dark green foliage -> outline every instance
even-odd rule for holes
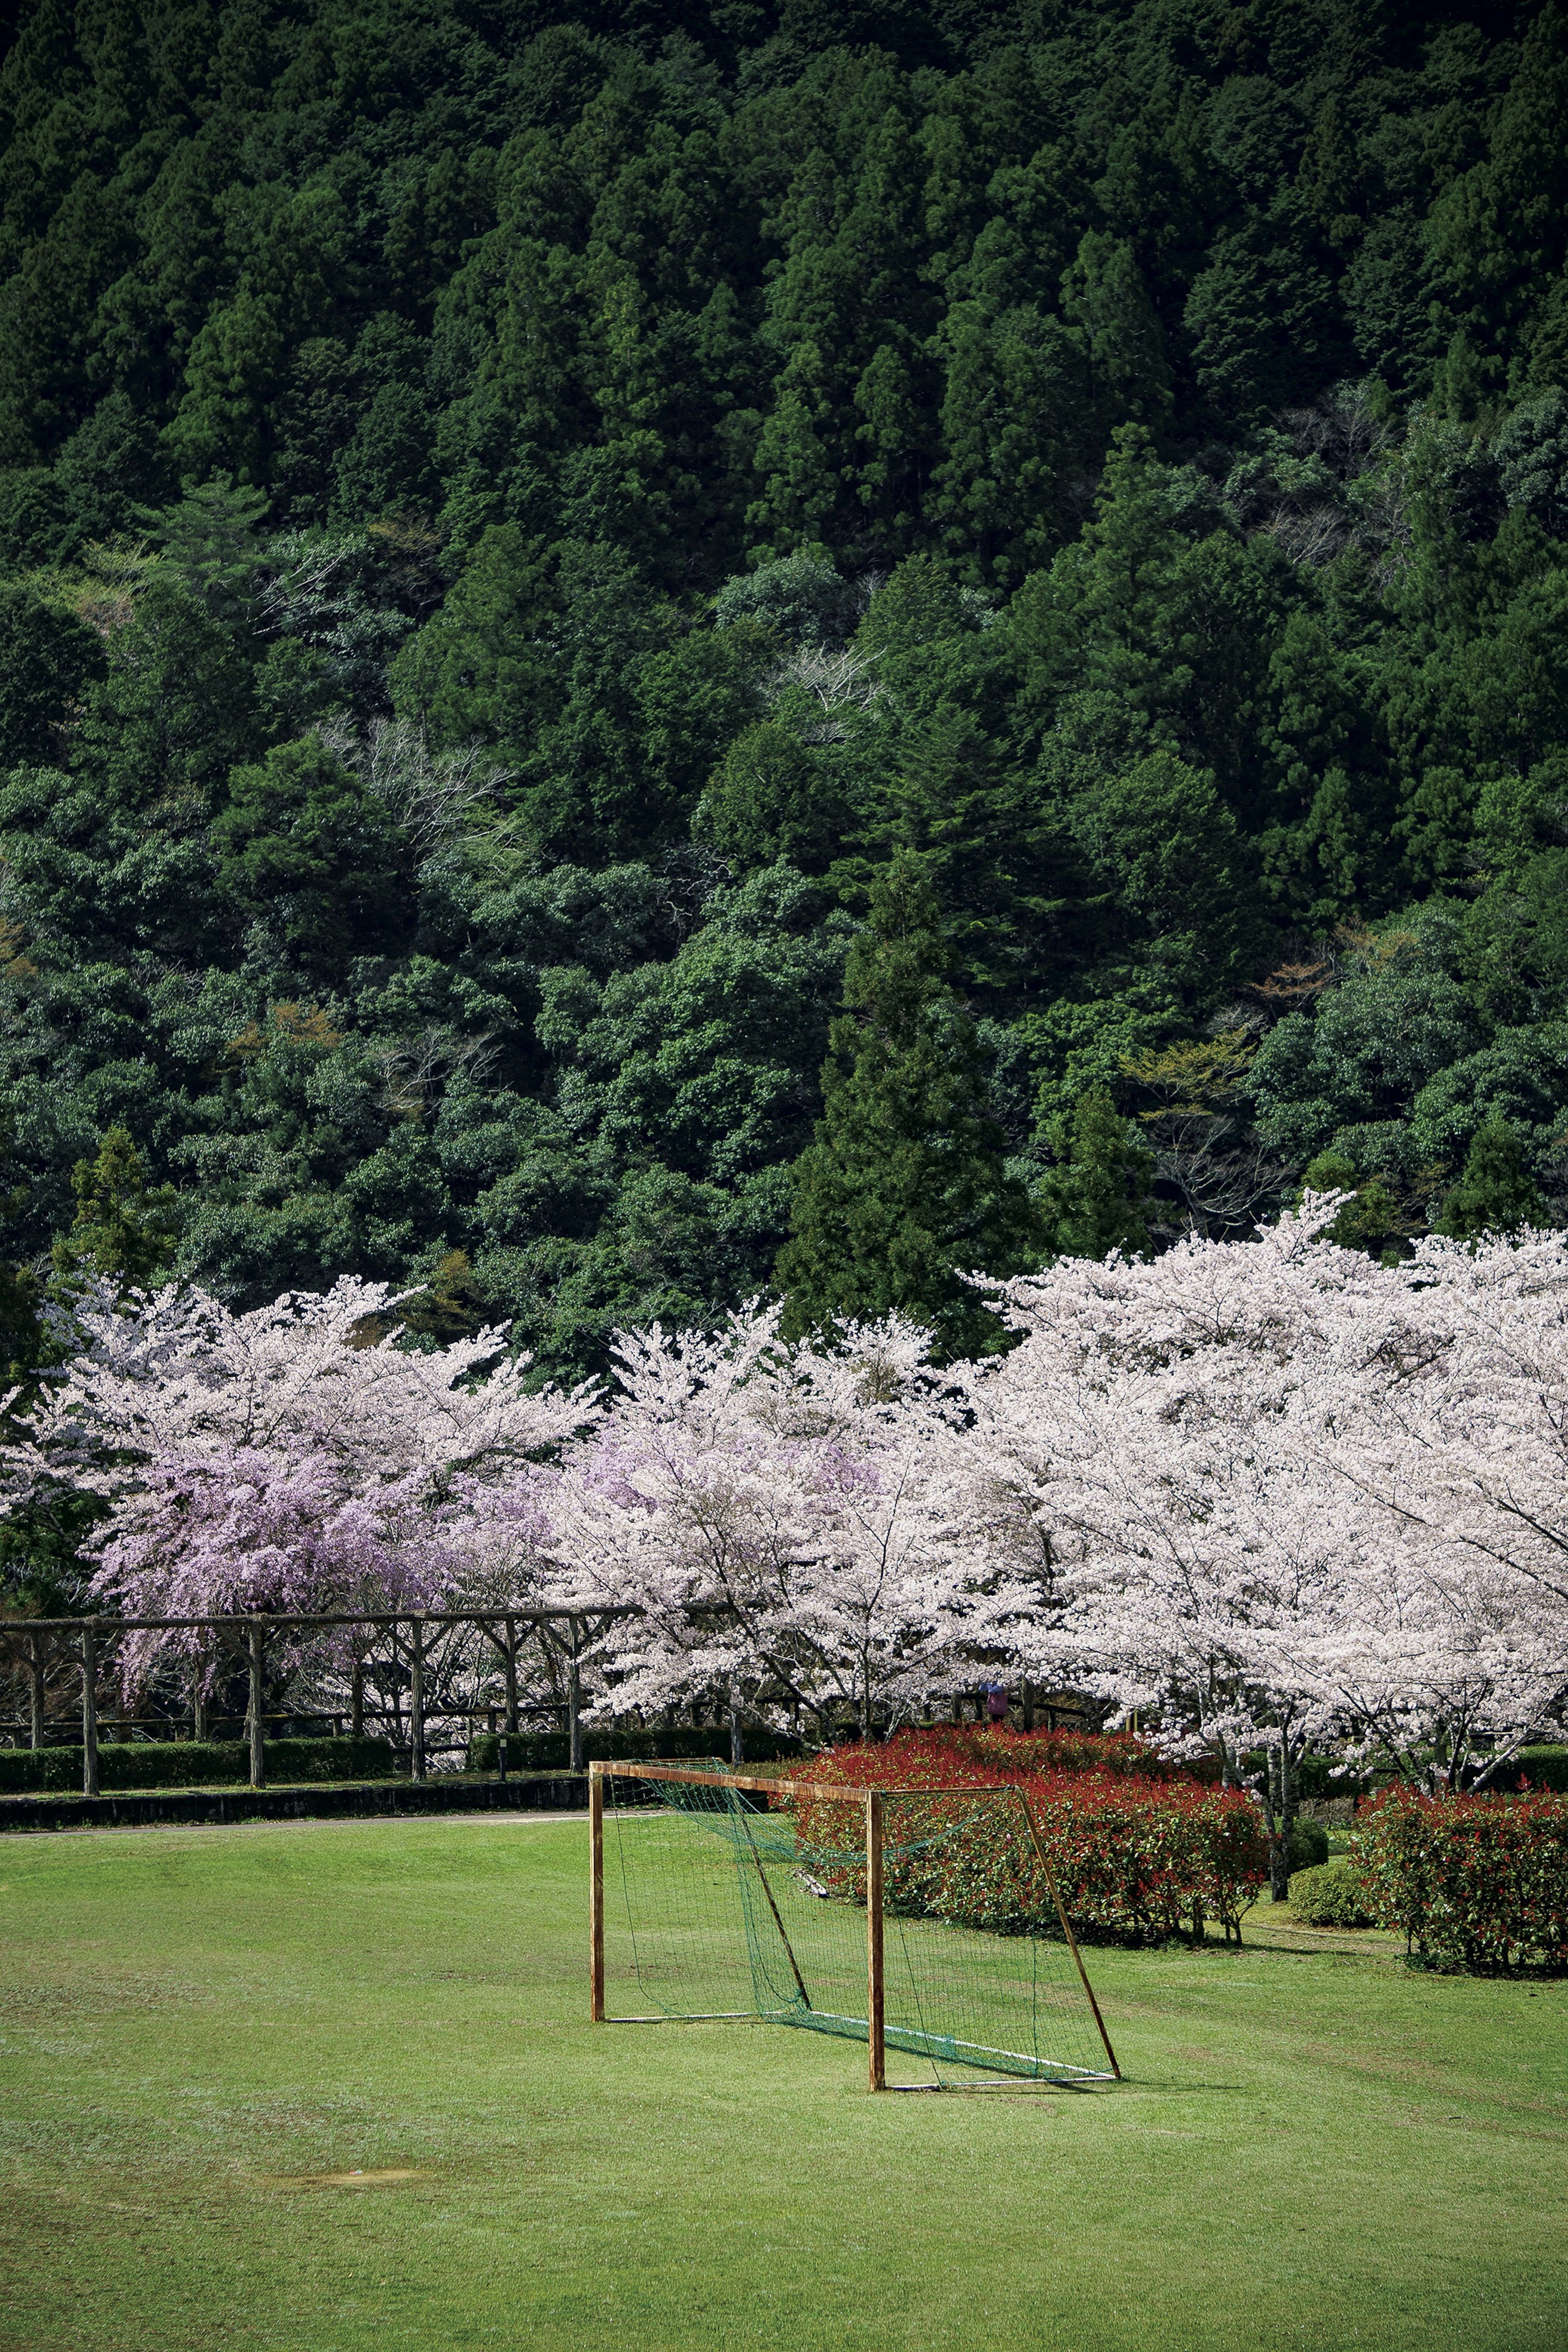
[[[1010,1274],[1038,1261],[1042,1240],[1038,1220],[1021,1185],[1004,1170],[1002,1131],[986,1114],[973,1024],[941,977],[936,900],[911,861],[900,859],[872,889],[868,925],[851,949],[845,979],[846,1011],[833,1024],[823,1076],[824,1118],[796,1168],[789,1241],[780,1255],[775,1278],[788,1298],[787,1327],[797,1332],[827,1326],[836,1316],[869,1319],[895,1309],[931,1328],[938,1349],[949,1356],[988,1351],[1002,1344],[1001,1326],[961,1279],[961,1273]]]
[[[100,1785],[103,1790],[235,1785],[249,1780],[249,1748],[245,1742],[145,1739],[121,1741],[100,1739],[98,1752]],[[379,1737],[268,1739],[264,1744],[264,1770],[270,1784],[389,1778],[397,1768],[392,1743]],[[80,1791],[83,1756],[79,1747],[50,1746],[39,1750],[0,1750],[0,1791]]]
[[[1494,1113],[1477,1130],[1459,1181],[1445,1197],[1436,1229],[1456,1239],[1471,1239],[1485,1232],[1507,1233],[1523,1225],[1539,1225],[1545,1222],[1545,1212],[1537,1189],[1525,1171],[1520,1139],[1505,1118]]]
[[[279,746],[260,765],[237,767],[231,772],[227,807],[212,827],[219,887],[243,916],[273,930],[287,957],[306,971],[327,976],[339,972],[350,953],[390,948],[407,916],[409,847],[403,829],[388,808],[315,736]]]
[[[1363,1250],[1373,1257],[1392,1262],[1401,1254],[1401,1245],[1422,1221],[1410,1215],[1406,1203],[1384,1174],[1374,1172],[1363,1179],[1344,1153],[1331,1150],[1318,1154],[1307,1166],[1301,1179],[1303,1192],[1349,1192],[1353,1197],[1342,1206],[1327,1229],[1328,1238],[1343,1247]]]
[[[102,670],[102,656],[94,636],[70,614],[49,605],[22,584],[0,581],[0,768],[49,761],[63,739],[68,717],[89,679]]]
[[[1323,1825],[1315,1820],[1304,1820],[1298,1818],[1291,1824],[1289,1850],[1290,1871],[1325,1864],[1330,1860],[1328,1834]]]
[[[1468,1199],[1468,1157],[1496,1118],[1510,1131],[1475,1178],[1497,1212],[1568,1220],[1568,76],[1561,8],[1370,12],[1340,0],[1215,14],[1155,4],[608,8],[363,0],[76,13],[30,0],[0,93],[0,1095],[23,1190],[10,1258],[40,1265],[77,1213],[71,1171],[122,1127],[178,1199],[176,1269],[244,1301],[352,1271],[399,1279],[445,1266],[443,1323],[502,1317],[559,1371],[601,1369],[617,1320],[707,1316],[766,1286],[796,1206],[816,1187],[824,1299],[922,1301],[948,1335],[994,1336],[952,1265],[1234,1230],[1329,1177],[1355,1194],[1335,1232],[1382,1256]],[[918,1016],[868,1060],[835,1047],[830,1088],[879,1108],[858,1143],[819,1078],[851,929],[893,863],[935,892]],[[1159,1165],[1151,1185],[1108,1104],[1133,1110]]]
[[[1568,1748],[1561,1745],[1542,1745],[1524,1748],[1519,1750],[1511,1767],[1488,1784],[1503,1788],[1526,1780],[1531,1787],[1568,1793]]]
[[[1037,1192],[1046,1249],[1050,1255],[1103,1259],[1114,1249],[1131,1256],[1147,1253],[1153,1157],[1118,1111],[1109,1092],[1100,1087],[1084,1096],[1069,1118],[1056,1121],[1052,1139],[1057,1159]]]
[[[1289,1900],[1299,1920],[1310,1927],[1349,1929],[1368,1928],[1374,1924],[1360,1874],[1350,1861],[1342,1860],[1294,1867],[1289,1879]]]

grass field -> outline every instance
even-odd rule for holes
[[[333,2352],[395,2347],[887,2352],[984,2345],[1137,2352],[1563,2352],[1568,2338],[1568,1990],[1414,1976],[1375,1938],[1090,1958],[1129,2082],[1117,2091],[872,2098],[860,2046],[750,2024],[592,2029],[584,2022],[584,1825],[508,1818],[269,1825],[7,1839],[0,1848],[0,2343],[10,2352],[167,2352],[219,2346]]]

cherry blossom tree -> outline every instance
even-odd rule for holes
[[[1318,1196],[1246,1242],[1188,1238],[1154,1260],[1070,1261],[986,1288],[1017,1338],[1010,1353],[937,1370],[910,1322],[839,1325],[832,1346],[781,1339],[777,1312],[755,1306],[710,1332],[624,1334],[611,1397],[535,1389],[497,1330],[432,1350],[402,1340],[388,1287],[350,1281],[237,1316],[200,1292],[83,1300],[79,1353],[51,1383],[3,1467],[12,1501],[53,1480],[100,1498],[89,1594],[138,1615],[546,1605],[602,1621],[592,1662],[600,1714],[720,1698],[738,1742],[747,1715],[896,1726],[988,1668],[1085,1689],[1187,1752],[1207,1749],[1237,1778],[1260,1748],[1272,1759],[1262,1790],[1282,1872],[1297,1770],[1306,1750],[1393,1759],[1411,1776],[1473,1784],[1554,1720],[1568,1691],[1568,1236],[1420,1242],[1406,1265],[1386,1267],[1327,1238],[1342,1196]],[[153,1664],[153,1639],[126,1656],[132,1675]]]
[[[1177,1740],[1215,1748],[1234,1772],[1247,1749],[1272,1750],[1281,1864],[1292,1764],[1308,1746],[1391,1753],[1413,1771],[1481,1774],[1545,1721],[1563,1693],[1568,1618],[1550,1540],[1532,1531],[1531,1562],[1497,1557],[1500,1485],[1482,1480],[1508,1415],[1540,1483],[1547,1353],[1562,1340],[1551,1307],[1532,1326],[1534,1390],[1521,1370],[1510,1389],[1499,1375],[1499,1299],[1526,1282],[1520,1254],[1495,1241],[1474,1255],[1428,1244],[1409,1268],[1386,1268],[1326,1240],[1339,1196],[1322,1196],[1246,1242],[1185,1241],[1153,1262],[1069,1262],[994,1288],[1021,1342],[1011,1355],[968,1370],[974,1539],[998,1563],[1025,1558],[1049,1581],[1048,1603],[1018,1636],[1037,1671],[1078,1683]],[[1541,1240],[1560,1284],[1568,1261],[1560,1237]],[[1514,1553],[1522,1551],[1524,1519],[1515,1511]]]
[[[65,1482],[101,1497],[106,1515],[91,1538],[90,1595],[136,1615],[212,1615],[253,1610],[289,1613],[431,1604],[461,1590],[476,1569],[475,1524],[489,1531],[480,1564],[490,1589],[509,1572],[515,1599],[531,1578],[547,1522],[548,1457],[593,1418],[587,1393],[529,1390],[527,1358],[510,1358],[499,1329],[426,1351],[402,1344],[395,1311],[405,1294],[345,1277],[326,1294],[294,1294],[239,1315],[205,1293],[169,1286],[126,1307],[105,1295],[80,1302],[75,1317],[82,1349],[42,1399],[27,1438],[5,1465],[14,1498],[43,1481]],[[143,1673],[158,1643],[153,1636],[125,1651],[127,1674]]]
[[[736,1738],[744,1712],[770,1706],[811,1709],[822,1723],[849,1708],[865,1729],[903,1719],[972,1671],[968,1661],[1003,1638],[1007,1618],[1032,1601],[1022,1578],[974,1579],[955,1517],[954,1428],[945,1381],[926,1362],[927,1335],[900,1318],[840,1326],[834,1351],[779,1339],[777,1309],[751,1308],[712,1333],[623,1335],[616,1357],[620,1389],[603,1430],[568,1461],[555,1522],[563,1570],[556,1590],[579,1603],[628,1603],[641,1613],[617,1623],[601,1653],[613,1685],[600,1706],[658,1709],[715,1693],[727,1700]]]

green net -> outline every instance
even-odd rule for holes
[[[770,1797],[725,1784],[715,1764],[715,1784],[621,1772],[606,1777],[604,1860],[607,2009],[610,2019],[749,2018],[865,2042],[868,2039],[867,1857],[863,1791]],[[1072,1954],[1061,1937],[1016,1790],[886,1792],[882,1803],[884,2003],[889,2078],[973,2083],[988,2076],[1085,2084],[1110,2079],[1110,2069]],[[1013,1883],[1038,1872],[1034,1901],[1000,1933],[944,1915],[983,1900],[998,1862],[1011,1865]]]

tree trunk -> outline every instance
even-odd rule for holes
[[[1282,1800],[1288,1776],[1285,1761],[1285,1744],[1282,1737],[1277,1755],[1271,1750],[1268,1756],[1266,1774],[1266,1813],[1269,1843],[1269,1870],[1271,1899],[1278,1904],[1289,1900],[1289,1839],[1281,1820],[1282,1802],[1276,1802],[1277,1783]]]
[[[730,1685],[729,1701],[731,1760],[732,1768],[739,1769],[745,1761],[742,1717],[739,1685],[732,1679]]]

